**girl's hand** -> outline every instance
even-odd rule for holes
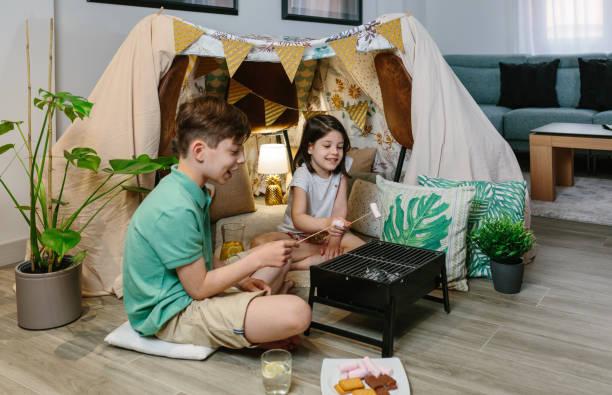
[[[331,237],[342,237],[347,230],[351,223],[348,221],[341,217],[329,217],[329,222],[330,220],[328,232]]]
[[[330,236],[328,239],[327,244],[321,250],[321,254],[325,257],[326,261],[342,254],[343,252],[341,245],[342,236]]]

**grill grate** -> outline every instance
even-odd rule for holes
[[[430,251],[407,246],[374,240],[360,247],[319,266],[319,269],[342,275],[371,280],[383,284],[390,284],[403,277],[440,256],[443,252]]]

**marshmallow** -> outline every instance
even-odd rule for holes
[[[370,202],[370,207],[371,211],[375,218],[380,218],[381,216],[381,214],[378,207],[376,203],[372,202],[371,204]]]
[[[369,373],[375,377],[379,377],[381,373],[380,369],[374,365],[374,364],[370,359],[368,356],[364,357],[364,364],[369,372]]]
[[[365,377],[368,373],[367,369],[359,368],[354,370],[353,370],[348,373],[349,378],[361,378]]]
[[[339,370],[342,372],[348,372],[359,368],[359,366],[357,362],[347,362],[339,365]]]

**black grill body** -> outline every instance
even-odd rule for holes
[[[384,321],[382,341],[317,322],[312,322],[311,327],[323,330],[381,347],[383,357],[389,357],[393,355],[394,322],[398,314],[402,314],[413,303],[419,299],[424,298],[443,303],[447,314],[450,310],[445,264],[445,253],[417,248],[376,240],[367,243],[360,247],[317,266],[310,267],[310,286],[309,303],[312,309],[317,302],[350,311],[380,318]],[[427,295],[432,291],[442,285],[443,299]]]

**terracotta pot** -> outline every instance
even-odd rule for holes
[[[81,277],[82,265],[78,264],[56,272],[37,274],[30,271],[31,263],[27,261],[20,264],[15,268],[17,312],[18,325],[25,329],[48,329],[62,326],[74,321],[79,318],[82,312],[81,301]]]

